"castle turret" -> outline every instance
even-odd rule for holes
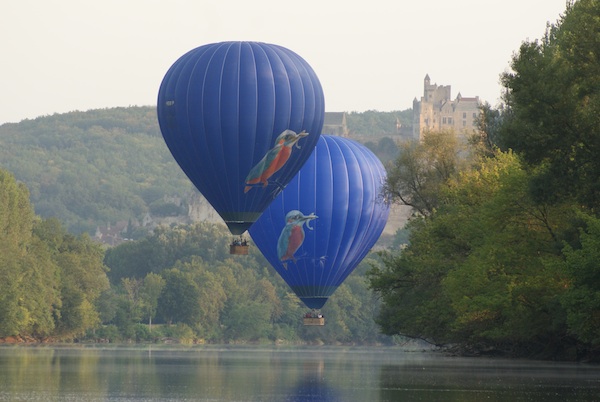
[[[451,101],[451,86],[432,84],[429,76],[427,73],[424,79],[424,94],[420,101],[415,98],[413,101],[413,136],[418,139],[425,130],[439,130],[448,129],[463,133],[476,129],[476,119],[480,112],[479,107],[480,102],[478,97],[466,98],[459,92],[455,101]]]

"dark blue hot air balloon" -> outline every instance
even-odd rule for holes
[[[201,46],[186,53],[175,62],[165,75],[159,90],[157,110],[160,128],[167,145],[179,165],[197,188],[221,216],[233,234],[242,234],[258,217],[280,191],[294,176],[310,155],[319,138],[324,118],[324,98],[321,85],[313,69],[297,54],[281,46],[254,42],[223,42]]]
[[[388,218],[389,207],[382,198],[381,189],[386,177],[385,169],[377,157],[366,147],[349,139],[322,134],[312,155],[294,178],[248,231],[258,248],[296,294],[310,309],[320,309],[337,288],[366,255],[382,233]]]

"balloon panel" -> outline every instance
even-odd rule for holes
[[[234,234],[241,234],[253,223],[267,206],[297,172],[310,155],[319,138],[324,118],[324,97],[320,83],[315,73],[305,60],[290,50],[280,46],[256,42],[223,42],[201,46],[181,56],[166,73],[159,90],[157,109],[160,128],[166,143],[177,162],[193,183],[221,216]]]
[[[322,135],[312,155],[284,190],[265,211],[249,231],[258,248],[291,288],[309,308],[321,308],[329,297],[366,255],[379,237],[387,221],[389,209],[381,197],[381,187],[385,180],[385,169],[376,156],[367,148],[357,142],[336,136]]]

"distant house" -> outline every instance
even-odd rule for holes
[[[419,102],[416,97],[413,101],[413,138],[420,139],[423,133],[428,130],[436,130],[451,129],[460,134],[464,135],[470,132],[477,130],[477,119],[481,111],[479,110],[480,104],[479,97],[464,97],[459,93],[455,100],[451,100],[451,85],[442,86],[444,85],[431,84],[429,75],[427,74],[424,80],[424,94]]]
[[[126,240],[123,235],[127,230],[129,223],[128,221],[120,221],[113,225],[109,223],[105,226],[97,226],[95,234],[92,238],[97,241],[106,245],[111,246],[116,246],[122,243]]]
[[[322,134],[327,134],[334,135],[342,137],[348,137],[348,129],[346,119],[346,112],[325,112]]]

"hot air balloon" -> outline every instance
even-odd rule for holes
[[[308,308],[316,310],[322,308],[328,298],[368,253],[384,229],[389,213],[389,206],[382,197],[381,189],[386,177],[385,169],[377,157],[366,147],[350,139],[328,135],[322,135],[312,155],[294,178],[249,230],[252,239],[264,256]]]
[[[324,118],[324,98],[321,85],[315,73],[305,60],[292,51],[277,45],[255,42],[223,42],[200,46],[181,56],[168,70],[160,86],[157,107],[159,125],[165,141],[175,160],[200,192],[221,216],[232,234],[241,235],[250,227],[274,198],[294,176],[310,155],[319,138]]]

